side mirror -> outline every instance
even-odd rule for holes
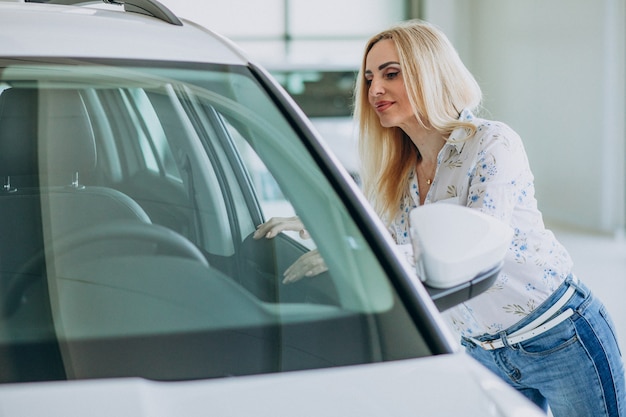
[[[410,212],[410,230],[417,275],[423,283],[440,311],[444,310],[475,297],[492,286],[500,272],[506,252],[513,236],[513,230],[506,224],[477,210],[462,206],[444,203],[421,206]]]

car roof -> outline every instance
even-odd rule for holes
[[[169,23],[163,15],[155,17],[125,10],[133,10],[131,6],[112,6],[107,10],[86,5],[67,5],[0,1],[0,56],[23,57],[43,57],[103,58],[197,62],[242,65],[247,64],[248,60],[244,53],[230,41],[192,22],[174,17],[174,23]]]

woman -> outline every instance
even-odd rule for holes
[[[433,26],[423,22],[412,21],[394,27],[375,36],[368,42],[357,87],[355,115],[360,122],[360,152],[364,167],[362,175],[365,192],[389,227],[398,245],[408,243],[408,213],[413,207],[449,199],[491,215],[511,225],[515,234],[497,282],[488,292],[453,309],[446,313],[469,353],[545,410],[549,406],[554,416],[626,416],[626,398],[623,363],[610,320],[603,306],[571,272],[572,262],[567,252],[544,226],[534,195],[533,178],[521,139],[512,129],[502,123],[477,118],[473,113],[481,101],[480,88],[444,35]]]
[[[611,322],[603,306],[571,272],[572,261],[566,250],[545,227],[534,196],[533,178],[521,139],[512,129],[502,123],[478,118],[474,114],[481,101],[480,88],[445,36],[429,23],[410,20],[375,36],[367,43],[356,90],[355,116],[359,122],[363,189],[399,245],[409,244],[408,213],[415,207],[445,200],[482,211],[509,224],[516,231],[502,270],[494,287],[481,295],[446,312],[446,316],[460,335],[468,353],[545,410],[550,408],[554,416],[626,416],[626,395],[623,363]],[[283,229],[304,229],[296,218],[289,223],[272,221],[260,226],[257,237],[271,237]]]

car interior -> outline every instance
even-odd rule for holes
[[[297,370],[399,359],[432,354],[355,226],[292,128],[245,69],[215,68],[177,73],[162,65],[123,68],[119,74],[109,69],[43,64],[1,72],[0,83],[0,174],[5,184],[0,193],[0,307],[0,363],[0,382],[135,376],[159,380],[181,380]],[[297,212],[310,225],[312,242],[303,242],[285,233],[272,240],[251,238],[256,226],[270,217]],[[282,272],[310,249],[312,243],[324,257],[329,271],[290,285],[282,284]]]

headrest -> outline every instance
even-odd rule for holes
[[[96,164],[96,152],[94,136],[86,109],[78,90],[63,89],[10,88],[0,93],[0,176],[45,175],[60,173],[88,172],[94,169]]]

